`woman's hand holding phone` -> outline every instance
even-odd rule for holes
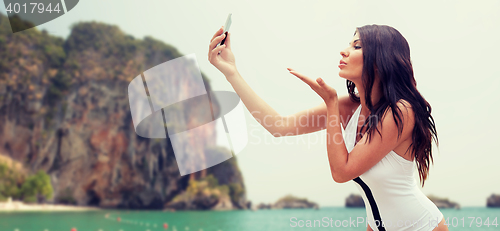
[[[209,46],[208,61],[213,65],[226,76],[226,78],[233,75],[237,73],[235,62],[235,58],[231,50],[231,35],[228,31],[225,34],[222,26],[214,35],[210,42]],[[219,46],[217,45],[225,38],[226,38],[224,44]],[[227,39],[226,37],[227,33]]]

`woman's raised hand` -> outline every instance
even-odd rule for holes
[[[291,74],[295,75],[296,76],[301,80],[310,86],[324,101],[327,106],[331,103],[338,100],[338,98],[336,90],[332,87],[326,84],[322,78],[318,78],[314,80],[296,71],[291,68],[287,68]]]
[[[231,50],[231,35],[228,31],[227,39],[225,41],[224,45],[216,46],[227,36],[223,32],[223,27],[221,27],[214,35],[211,40],[209,46],[208,61],[213,65],[227,77],[233,75],[237,73],[235,62],[235,58]]]

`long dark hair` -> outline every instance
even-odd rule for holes
[[[403,130],[402,115],[397,103],[401,99],[405,100],[411,105],[415,115],[415,124],[412,134],[412,143],[407,150],[412,148],[413,156],[416,160],[420,180],[423,187],[429,171],[429,165],[433,163],[432,150],[432,138],[438,146],[437,133],[433,117],[431,115],[431,106],[423,97],[416,88],[416,83],[410,58],[410,48],[405,38],[395,29],[389,26],[379,25],[368,25],[357,28],[363,49],[363,60],[362,81],[365,91],[365,100],[371,115],[365,121],[360,131],[367,125],[366,131],[368,135],[368,142],[370,141],[374,131],[380,132],[377,127],[382,117],[389,108],[392,110],[394,120],[398,128],[398,139]],[[378,75],[380,82],[380,89],[382,93],[381,99],[374,105],[372,105],[371,94],[376,75]],[[347,80],[347,86],[350,97],[353,101],[360,102],[359,98],[354,91],[356,87],[352,81]]]

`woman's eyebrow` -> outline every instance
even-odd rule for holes
[[[355,43],[361,39],[357,39],[352,42]],[[351,43],[348,44],[351,45]]]

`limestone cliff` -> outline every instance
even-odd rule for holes
[[[182,56],[174,47],[152,38],[136,39],[122,32],[118,27],[95,22],[79,23],[73,26],[70,36],[65,40],[34,29],[12,34],[6,17],[0,14],[0,113],[0,152],[22,163],[25,168],[32,172],[43,170],[50,174],[54,192],[53,201],[114,208],[161,209],[175,197],[185,191],[191,181],[197,180],[211,173],[220,183],[234,189],[231,195],[231,204],[225,207],[245,208],[246,202],[243,179],[234,158],[204,171],[182,177],[180,175],[171,144],[168,139],[146,139],[135,134],[127,96],[127,87],[130,81],[144,71],[163,62]],[[204,138],[213,143],[216,135],[211,129]],[[180,119],[189,120],[186,111],[179,111]],[[208,92],[211,84],[202,73]],[[201,156],[206,152],[215,150],[195,150]],[[21,27],[28,22],[18,20],[17,25]],[[214,110],[218,108],[217,102],[213,102]],[[216,150],[224,153],[230,150]],[[184,88],[187,92],[195,89]]]

